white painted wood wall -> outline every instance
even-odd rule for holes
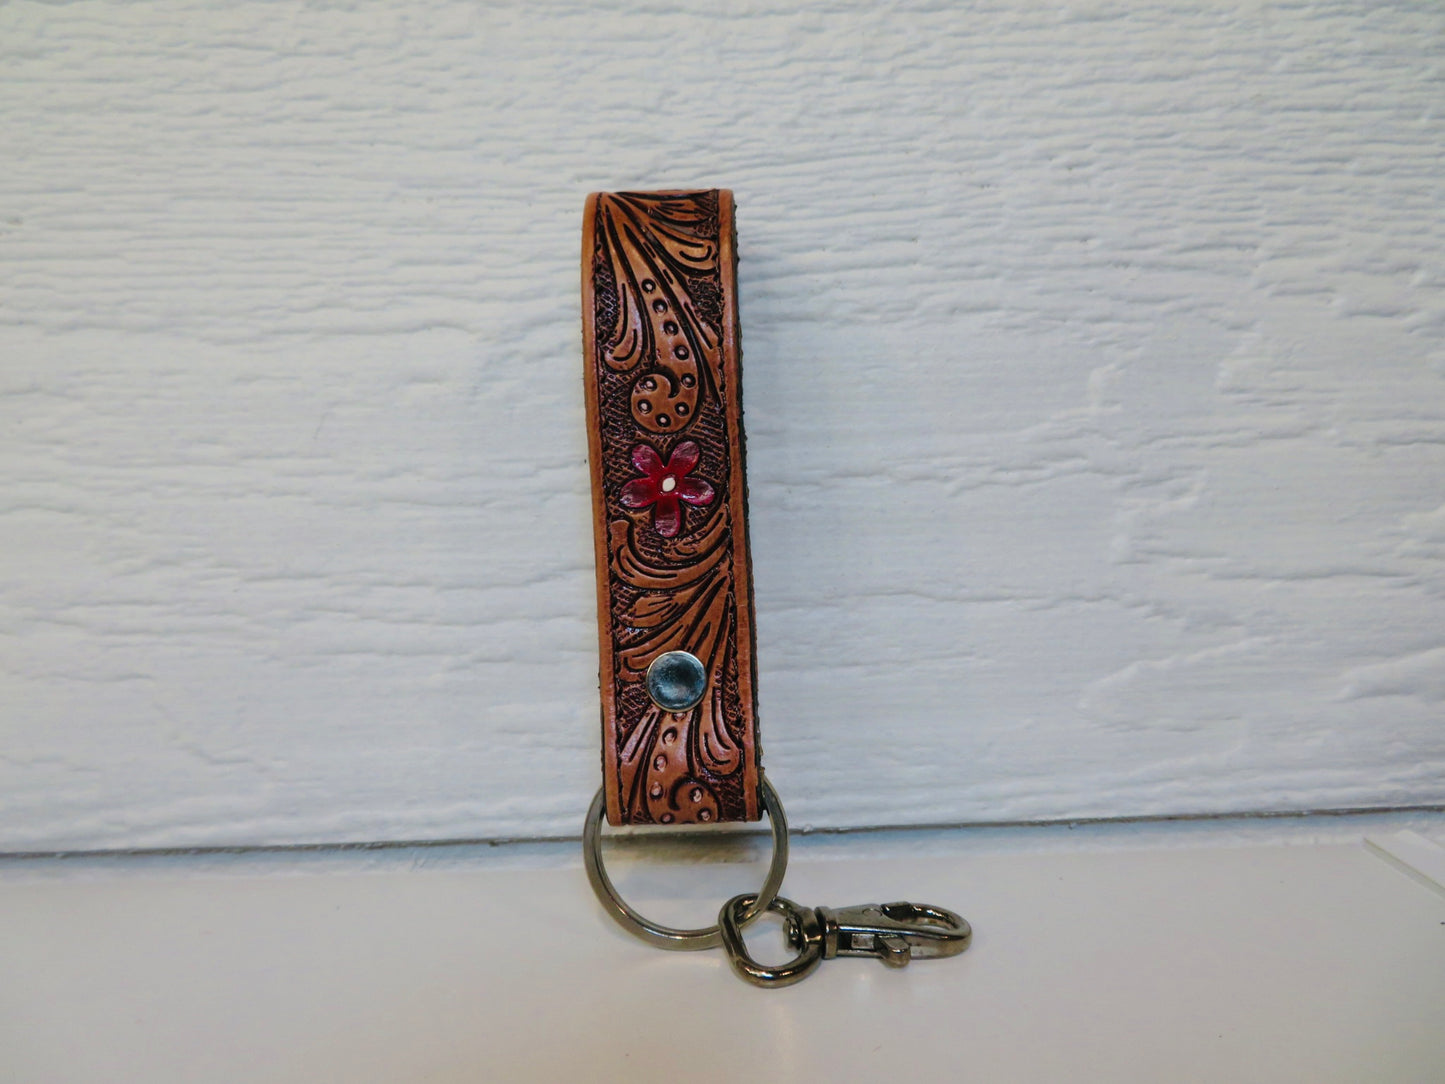
[[[413,3],[6,5],[0,20],[0,850],[573,835],[597,781],[596,641],[580,373],[577,252],[582,201],[589,189],[719,185],[737,190],[765,759],[797,825],[837,826],[1445,804],[1445,5],[1418,3],[834,4]]]

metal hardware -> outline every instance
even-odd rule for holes
[[[665,926],[645,918],[622,899],[608,877],[600,853],[601,825],[605,817],[605,792],[600,788],[586,817],[583,838],[584,862],[591,887],[609,915],[628,932],[653,946],[673,950],[701,950],[716,947],[724,942],[719,925],[694,929],[680,929]],[[732,919],[738,927],[745,925],[771,905],[784,879],[789,854],[787,821],[781,802],[765,775],[760,774],[760,796],[770,821],[772,844],[772,860],[762,888],[755,894],[747,895],[749,902],[739,909]]]
[[[904,967],[913,959],[946,957],[962,953],[971,943],[971,927],[965,919],[947,909],[901,901],[833,909],[822,907],[816,909],[823,928],[824,944],[823,959],[839,956],[873,956],[893,967]]]
[[[936,958],[961,954],[970,944],[972,931],[968,921],[946,909],[903,902],[839,908],[803,908],[785,897],[775,897],[765,909],[785,918],[787,940],[798,953],[792,960],[777,966],[761,965],[750,956],[740,931],[756,910],[756,898],[743,894],[724,903],[719,916],[722,941],[734,970],[746,981],[762,987],[784,986],[796,983],[812,972],[823,960],[841,956],[873,956],[889,967],[904,967],[914,958]]]
[[[658,655],[647,668],[645,681],[648,694],[654,703],[665,711],[680,712],[689,710],[701,701],[707,690],[707,672],[700,660],[688,651],[675,650]]]
[[[731,898],[720,910],[719,921],[722,942],[734,971],[747,982],[762,987],[780,987],[799,982],[817,968],[823,958],[823,939],[816,910],[805,909],[785,897],[776,897],[765,907],[767,911],[783,916],[787,926],[789,941],[800,951],[793,959],[781,965],[769,966],[758,963],[749,953],[741,933],[742,917],[757,904],[753,897],[745,894]]]

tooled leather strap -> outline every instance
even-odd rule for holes
[[[584,352],[597,562],[604,787],[611,824],[676,824],[759,819],[760,815],[752,589],[747,530],[732,192],[725,190],[595,193],[585,203],[582,256]]]

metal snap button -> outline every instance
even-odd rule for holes
[[[702,662],[689,652],[677,650],[664,653],[653,660],[646,671],[646,688],[653,702],[665,711],[674,712],[686,711],[700,702],[706,692],[707,676]]]

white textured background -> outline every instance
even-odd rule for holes
[[[784,4],[408,3],[10,5],[0,13],[0,850],[575,834],[597,779],[596,641],[580,371],[577,252],[583,196],[594,188],[726,185],[737,190],[765,758],[797,824],[828,826],[1445,804],[1445,5],[1390,3],[1068,5],[837,2],[803,14]]]

